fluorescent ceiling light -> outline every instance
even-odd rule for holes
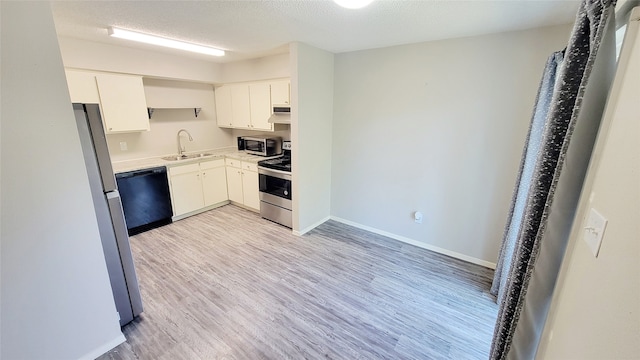
[[[343,7],[351,9],[357,9],[362,8],[370,4],[373,0],[334,0],[334,2]]]
[[[225,51],[218,49],[195,44],[169,39],[155,36],[112,27],[109,27],[109,35],[113,37],[125,39],[149,44],[161,46],[204,54],[215,56],[225,56]]]

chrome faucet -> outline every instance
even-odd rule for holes
[[[180,136],[182,132],[185,132],[188,136],[189,141],[193,141],[193,139],[190,133],[185,129],[180,129],[177,134],[177,136],[178,152],[179,156],[183,156],[184,152],[185,152],[185,148],[181,143],[181,136]]]

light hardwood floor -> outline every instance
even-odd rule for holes
[[[326,223],[302,237],[293,236],[290,230],[262,219],[258,215],[231,205],[227,205],[130,238],[146,312],[123,329],[127,341],[99,359],[448,359],[487,359],[497,308],[488,292],[493,271],[332,221]]]

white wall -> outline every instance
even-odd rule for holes
[[[126,47],[106,44],[71,38],[60,37],[59,42],[64,64],[69,68],[85,69],[141,75],[151,77],[208,83],[217,83],[222,81],[221,64],[192,59],[161,53]]]
[[[623,79],[617,73],[610,99],[619,99],[608,104],[584,187],[580,206],[554,296],[536,359],[637,359],[640,353],[640,223],[640,138],[640,103],[637,98],[640,91],[640,39],[637,19],[634,28],[629,30],[628,36],[635,32],[636,40],[624,45],[623,52],[627,51],[630,44],[635,43],[631,59],[619,62],[619,69],[628,68]],[[608,220],[598,257],[594,257],[583,238],[584,230],[590,208],[594,208]],[[635,17],[640,18],[640,11]]]
[[[535,97],[546,59],[551,53],[566,46],[570,26],[561,26],[515,32],[416,44],[341,54],[335,56],[335,78],[331,210],[332,216],[391,235],[399,239],[492,267],[496,260]],[[417,209],[425,215],[423,224],[414,223],[412,215]]]
[[[1,194],[1,326],[0,357],[4,359],[63,359],[94,358],[124,340],[121,333],[108,277],[76,125],[67,88],[49,2],[4,2],[0,4],[1,14],[1,93]]]
[[[287,78],[291,76],[289,53],[270,56],[243,61],[227,63],[222,64],[222,68],[221,72],[222,78],[222,82],[226,83],[276,79],[277,78]]]
[[[219,128],[216,121],[214,93],[212,85],[174,81],[152,79],[144,78],[144,84],[146,97],[148,106],[193,106],[202,108],[200,114],[196,118],[192,108],[182,109],[155,109],[150,122],[151,131],[145,132],[107,135],[108,143],[113,161],[143,158],[173,154],[177,153],[177,133],[181,128],[189,131],[193,138],[192,142],[182,139],[187,152],[213,149],[232,146],[236,144],[231,130]],[[124,142],[128,145],[126,151],[120,150],[120,142]]]
[[[290,48],[291,52],[291,95],[292,113],[291,136],[294,149],[292,153],[293,227],[294,232],[299,234],[307,231],[328,219],[330,215],[331,187],[331,164],[334,78],[334,54],[300,43],[293,43]]]

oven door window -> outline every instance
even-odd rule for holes
[[[265,149],[264,150],[265,144],[263,141],[247,140],[245,138],[245,150],[253,151],[255,152],[264,153]]]
[[[290,200],[292,199],[291,194],[291,180],[282,179],[267,175],[259,174],[259,188],[260,192],[267,193],[278,197],[283,198]]]

